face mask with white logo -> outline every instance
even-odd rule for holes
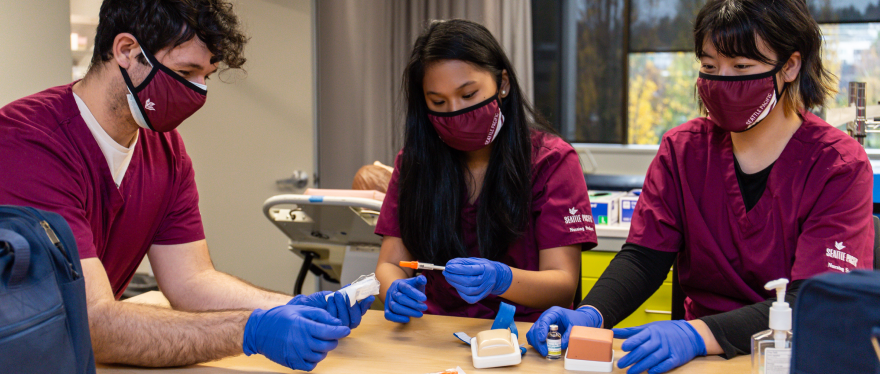
[[[466,152],[476,151],[490,144],[498,135],[505,119],[502,114],[500,100],[497,96],[493,96],[481,103],[455,112],[437,112],[428,110],[428,117],[439,136],[446,144],[455,149]]]
[[[776,75],[784,67],[786,59],[769,72],[751,75],[739,76],[723,76],[700,73],[697,82],[698,93],[709,114],[709,119],[722,129],[733,132],[741,132],[751,129],[769,115],[779,101],[787,86],[787,82],[780,91],[777,86]]]
[[[121,72],[129,92],[127,96],[129,107],[135,121],[139,126],[159,132],[166,132],[174,130],[186,119],[203,106],[206,100],[207,89],[206,85],[190,82],[157,61],[149,52],[141,47],[141,51],[151,66],[151,71],[140,85],[134,86],[126,70],[120,67]]]

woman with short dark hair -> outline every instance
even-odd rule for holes
[[[681,286],[685,294],[685,321],[662,321],[626,329],[615,329],[616,338],[627,338],[621,349],[631,352],[617,362],[620,368],[632,365],[628,373],[662,373],[702,355],[720,354],[727,358],[750,352],[750,336],[768,328],[768,311],[775,294],[763,288],[766,282],[781,278],[792,280],[785,299],[792,304],[802,280],[827,271],[845,272],[873,266],[872,171],[867,155],[857,142],[807,110],[821,105],[832,90],[832,77],[821,64],[821,31],[802,0],[711,0],[699,11],[694,28],[696,57],[702,62],[696,88],[707,116],[691,120],[667,132],[648,171],[626,244],[575,311],[558,308],[549,309],[528,332],[528,341],[540,351],[546,351],[545,339],[549,324],[556,323],[564,333],[564,346],[572,325],[610,328],[628,316],[661,285],[673,263],[677,261]]]

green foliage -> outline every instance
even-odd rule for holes
[[[666,131],[699,115],[694,87],[699,69],[699,63],[691,53],[675,52],[671,53],[640,53],[630,54],[628,115],[629,125],[629,144],[658,144],[661,137]]]

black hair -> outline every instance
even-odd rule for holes
[[[513,67],[497,41],[484,26],[469,20],[433,21],[416,40],[402,81],[406,107],[404,148],[399,161],[399,223],[403,244],[417,260],[442,264],[455,257],[468,257],[461,231],[461,211],[468,197],[465,181],[468,176],[464,153],[448,146],[439,137],[427,116],[427,105],[423,90],[424,70],[432,64],[444,60],[461,60],[491,74],[500,88],[503,70],[507,70],[510,87],[508,96],[502,100],[501,108],[505,121],[494,141],[477,208],[477,241],[481,257],[495,260],[506,254],[511,244],[519,238],[528,225],[530,214],[532,173],[531,162],[532,152],[531,129],[555,133],[543,118],[533,109],[521,90]]]
[[[211,63],[221,62],[224,68],[241,68],[245,62],[244,47],[248,39],[240,29],[239,21],[232,8],[232,4],[223,0],[105,0],[101,5],[93,55],[91,62],[92,68],[113,58],[113,44],[116,36],[122,33],[129,33],[135,36],[142,47],[153,54],[167,47],[176,47],[196,37],[205,43],[212,54]]]
[[[709,40],[720,55],[731,57],[744,57],[775,66],[784,65],[786,59],[795,52],[801,52],[801,67],[798,78],[790,84],[783,99],[785,112],[792,112],[800,108],[807,109],[822,106],[827,98],[834,92],[834,77],[823,65],[821,57],[822,36],[820,28],[809,12],[805,0],[709,0],[698,14],[694,25],[695,49],[697,58],[704,57],[703,42]],[[756,36],[760,37],[767,46],[776,53],[778,60],[773,60],[761,53],[758,48]]]

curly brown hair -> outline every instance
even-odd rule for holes
[[[91,62],[93,67],[113,58],[112,48],[115,37],[121,33],[129,33],[134,35],[143,48],[153,53],[168,47],[176,47],[190,40],[195,36],[205,43],[213,56],[210,63],[221,62],[221,69],[240,69],[246,61],[243,49],[249,38],[241,31],[239,19],[234,13],[232,4],[223,0],[105,0],[101,5],[93,55]]]

